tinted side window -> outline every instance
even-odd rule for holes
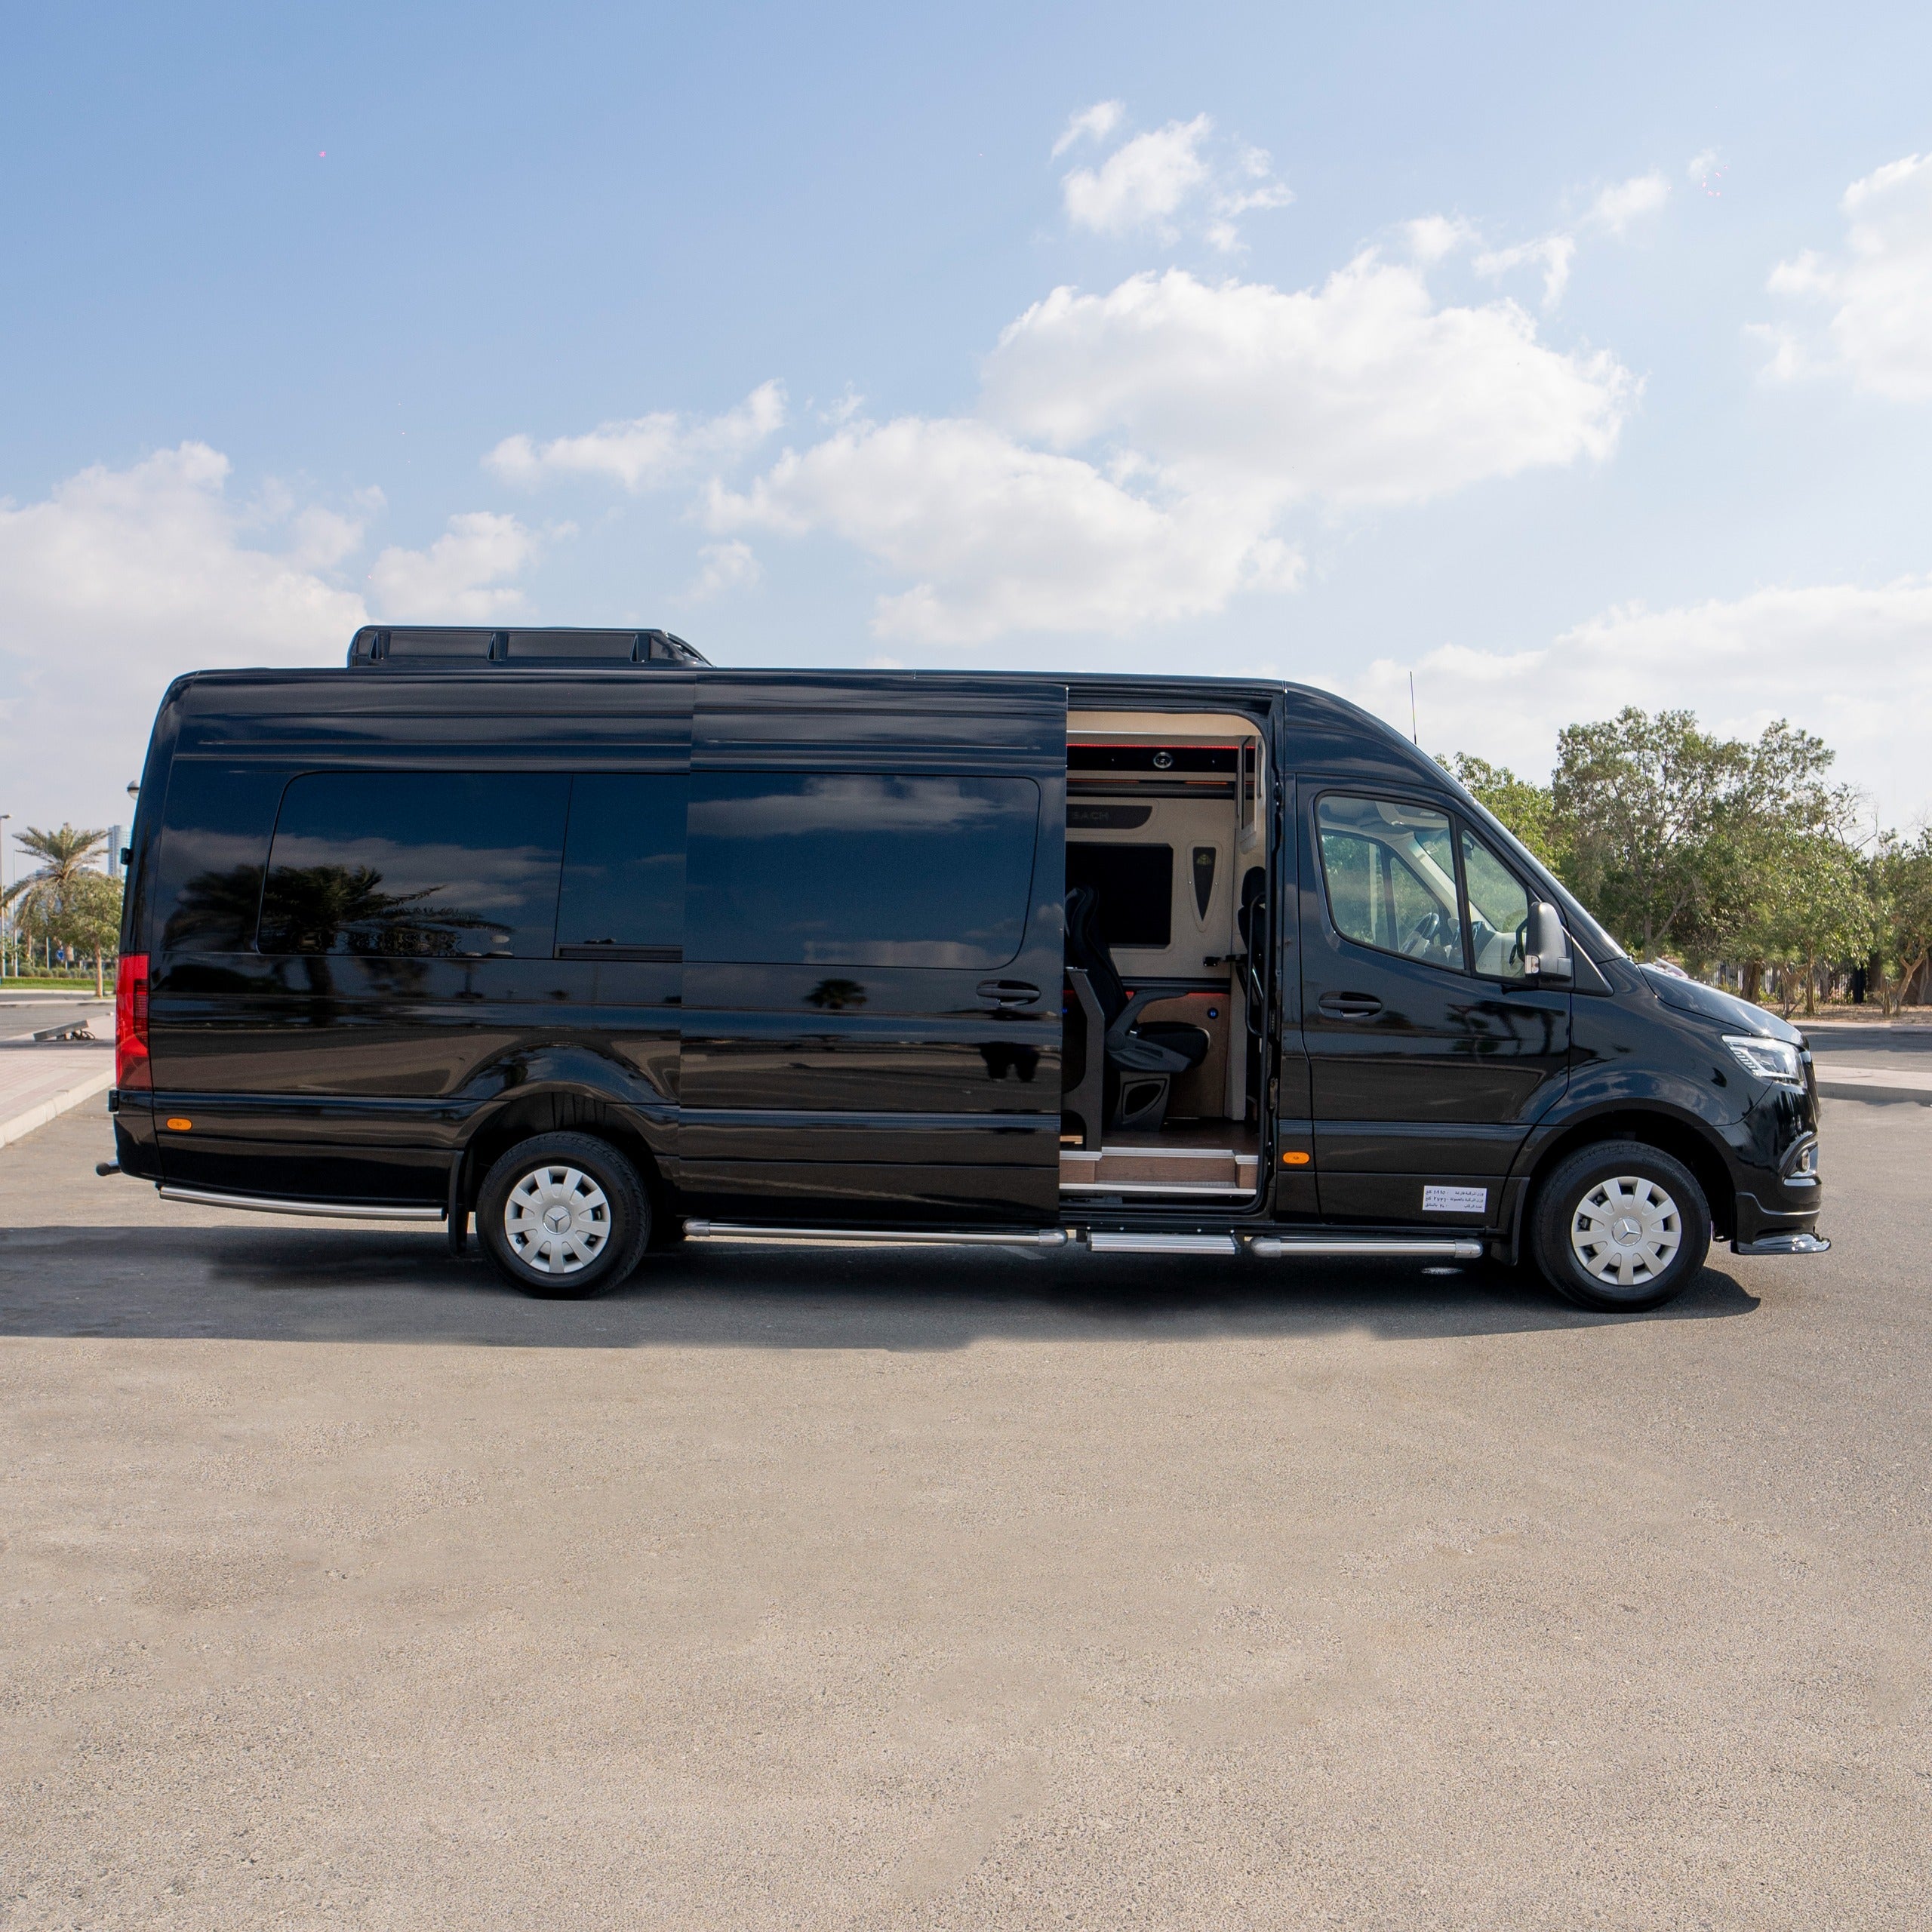
[[[1006,964],[1023,943],[1029,900],[1040,792],[1031,780],[725,773],[692,775],[690,795],[686,951],[690,957],[712,961],[852,965],[986,968]]]
[[[306,774],[288,783],[277,821],[263,900],[257,943],[263,953],[339,953],[408,958],[551,955],[569,780],[562,775],[362,773]]]
[[[1171,943],[1174,854],[1171,846],[1070,841],[1066,848],[1068,888],[1089,888],[1096,892],[1100,935],[1106,945],[1164,949]]]
[[[682,942],[685,881],[685,820],[687,781],[683,775],[583,776],[574,780],[556,934],[558,950],[565,957],[674,956]]]
[[[1331,918],[1340,934],[1360,943],[1459,971],[1465,963],[1450,818],[1443,812],[1397,801],[1329,795],[1318,806],[1318,829]]]
[[[270,835],[288,774],[285,770],[177,758],[169,775],[159,848],[155,911],[162,923],[160,951],[211,954],[246,952],[252,949]]]

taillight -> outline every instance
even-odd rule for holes
[[[124,1092],[131,1090],[152,1091],[149,1041],[149,958],[145,955],[123,955],[119,959],[116,978],[115,1065],[117,1090]]]

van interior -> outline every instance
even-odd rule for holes
[[[1261,727],[1235,713],[1072,711],[1068,721],[1065,1039],[1060,1191],[1068,1199],[1178,1198],[1226,1204],[1258,1190],[1260,997],[1266,982],[1250,943],[1266,944],[1266,805]]]

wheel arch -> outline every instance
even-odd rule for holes
[[[1623,1140],[1638,1142],[1672,1156],[1689,1169],[1705,1195],[1715,1237],[1729,1239],[1736,1226],[1735,1183],[1724,1153],[1702,1128],[1685,1116],[1652,1108],[1624,1106],[1607,1109],[1568,1124],[1537,1148],[1518,1195],[1509,1241],[1511,1260],[1520,1258],[1524,1226],[1543,1182],[1559,1163],[1580,1149],[1599,1142]]]
[[[478,1121],[462,1147],[454,1195],[460,1207],[473,1211],[488,1170],[500,1156],[522,1140],[551,1132],[577,1132],[604,1140],[629,1159],[645,1191],[654,1223],[673,1212],[671,1194],[646,1134],[629,1109],[599,1094],[568,1087],[519,1091],[494,1105]]]

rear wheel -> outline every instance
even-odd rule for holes
[[[1558,1291],[1580,1306],[1607,1312],[1635,1312],[1654,1308],[1674,1298],[1700,1271],[1708,1250],[1711,1235],[1709,1206],[1690,1171],[1670,1155],[1640,1142],[1607,1142],[1581,1149],[1564,1160],[1540,1186],[1531,1213],[1531,1247],[1540,1272]]]
[[[552,1300],[586,1298],[601,1294],[623,1281],[633,1270],[650,1235],[651,1214],[646,1192],[631,1162],[606,1143],[586,1134],[556,1133],[535,1137],[510,1149],[494,1164],[483,1182],[476,1211],[478,1234],[500,1272],[528,1294]]]

